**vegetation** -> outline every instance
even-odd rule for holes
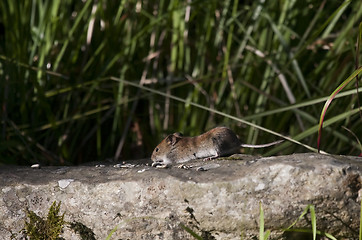
[[[32,211],[27,209],[26,212],[27,218],[25,222],[25,227],[22,232],[31,240],[60,240],[65,239],[59,236],[63,233],[63,229],[65,225],[68,225],[70,229],[79,235],[82,240],[95,240],[95,235],[92,230],[83,224],[79,222],[65,222],[64,219],[65,212],[60,216],[60,209],[61,201],[57,205],[55,200],[48,211],[47,219],[44,219]]]
[[[293,239],[296,237],[299,239],[303,239],[306,238],[316,240],[318,236],[316,235],[326,237],[327,239],[336,240],[337,238],[330,234],[319,230],[317,230],[317,225],[316,218],[315,209],[313,205],[307,205],[307,206],[297,220],[296,220],[288,227],[282,230],[285,233],[291,232],[296,233],[306,233],[311,235],[304,235],[300,235],[297,237],[297,235],[292,238],[287,236],[286,239]],[[264,221],[264,211],[260,202],[259,213],[259,240],[268,240],[271,232],[270,230],[265,231],[264,226],[265,228]],[[311,225],[312,229],[300,228],[293,228],[297,223],[299,221],[305,217],[308,213],[310,211],[310,217]],[[182,228],[189,233],[196,239],[201,240],[213,239],[214,238],[200,236],[188,227],[181,224]],[[360,231],[359,239],[362,239],[362,235]],[[362,221],[359,222],[362,224]],[[240,237],[243,239],[243,236]],[[362,208],[361,209],[362,214]]]
[[[57,205],[55,200],[49,209],[47,219],[43,219],[33,212],[27,209],[26,212],[28,221],[25,222],[24,234],[31,240],[41,240],[45,239],[54,240],[64,239],[59,236],[63,231],[64,226],[66,222],[64,220],[64,213],[59,215],[61,202],[60,201]],[[297,220],[294,221],[290,226],[283,230],[285,232],[289,232],[310,233],[314,240],[315,240],[317,235],[326,237],[329,239],[336,240],[336,238],[330,234],[317,230],[317,226],[315,210],[313,205],[308,205],[304,210]],[[193,209],[189,207],[185,210],[190,214],[190,224],[203,234],[199,235],[190,228],[182,224],[179,226],[189,233],[196,239],[215,239],[211,232],[200,229],[200,224],[196,219],[193,213]],[[78,233],[81,239],[95,239],[95,235],[91,229],[79,222],[70,222],[72,223],[67,223],[74,232]],[[259,240],[268,240],[271,232],[270,230],[265,231],[264,218],[264,211],[260,202],[259,212],[260,210],[259,221]],[[296,224],[308,214],[310,211],[310,218],[312,229],[298,228],[293,228]],[[112,235],[118,230],[116,225],[105,239],[111,239]],[[361,205],[361,217],[360,222],[362,225],[362,202]],[[359,239],[362,239],[361,229],[360,227]],[[243,239],[242,235],[240,239]]]
[[[82,240],[96,240],[95,235],[91,229],[82,223],[80,222],[73,222],[69,223],[70,228],[79,235]]]
[[[217,125],[226,125],[235,130],[244,142],[252,144],[269,142],[279,138],[269,132],[290,136],[295,143],[287,142],[277,147],[258,151],[267,155],[279,153],[285,154],[316,150],[319,117],[327,97],[358,68],[361,56],[356,48],[362,12],[359,1],[263,1],[216,1],[166,0],[156,1],[80,1],[70,0],[38,1],[5,0],[0,2],[0,163],[5,164],[26,164],[37,162],[44,164],[75,164],[112,157],[124,159],[148,157],[154,147],[167,133],[179,131],[187,135],[196,135]],[[325,115],[321,149],[329,153],[357,155],[361,153],[358,142],[362,136],[357,89],[359,85],[348,84],[336,97]]]
[[[55,200],[49,209],[48,214],[46,219],[41,218],[34,212],[27,209],[26,214],[28,219],[25,223],[24,233],[28,236],[30,240],[59,240],[64,238],[59,237],[63,230],[64,223],[64,213],[59,216],[60,206],[61,203],[59,201],[58,206]]]

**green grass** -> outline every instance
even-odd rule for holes
[[[252,144],[270,142],[284,135],[291,141],[272,149],[258,150],[258,154],[288,154],[298,152],[313,151],[317,148],[318,124],[325,99],[358,68],[361,55],[356,47],[362,13],[359,1],[245,1],[176,1],[123,1],[119,2],[58,0],[48,2],[4,0],[0,2],[0,126],[0,164],[27,164],[39,162],[45,165],[74,164],[114,157],[125,159],[148,157],[157,143],[168,133],[178,131],[188,135],[197,135],[215,126],[226,125],[234,129],[244,142]],[[358,97],[354,85],[349,83],[329,107],[324,119],[324,128],[320,148],[328,153],[357,155],[361,153],[357,137],[362,135],[358,110]]]
[[[266,240],[268,239],[270,234],[270,230],[265,231],[264,215],[264,211],[261,202],[259,205],[259,217],[259,240]]]

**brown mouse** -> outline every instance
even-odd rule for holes
[[[184,137],[179,133],[170,134],[155,148],[150,159],[153,161],[152,166],[159,167],[165,167],[177,163],[183,163],[194,159],[203,158],[211,159],[224,156],[240,153],[241,147],[256,148],[262,148],[271,146],[282,142],[283,140],[276,141],[268,144],[256,145],[242,144],[236,134],[230,129],[226,127],[216,127],[201,135],[193,137]]]

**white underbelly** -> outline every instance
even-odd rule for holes
[[[196,154],[196,158],[203,158],[214,157],[218,156],[217,152],[214,150],[200,149]]]
[[[190,152],[187,154],[183,156],[178,158],[177,161],[179,163],[181,163],[196,159],[199,159],[212,157],[217,157],[218,155],[216,151],[214,150],[210,150],[202,149],[196,152]]]

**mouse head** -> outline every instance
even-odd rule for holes
[[[154,150],[151,156],[151,159],[153,162],[152,166],[159,167],[167,167],[167,166],[172,164],[175,160],[174,158],[178,141],[183,138],[181,133],[175,133],[169,135],[163,140],[161,142]]]

